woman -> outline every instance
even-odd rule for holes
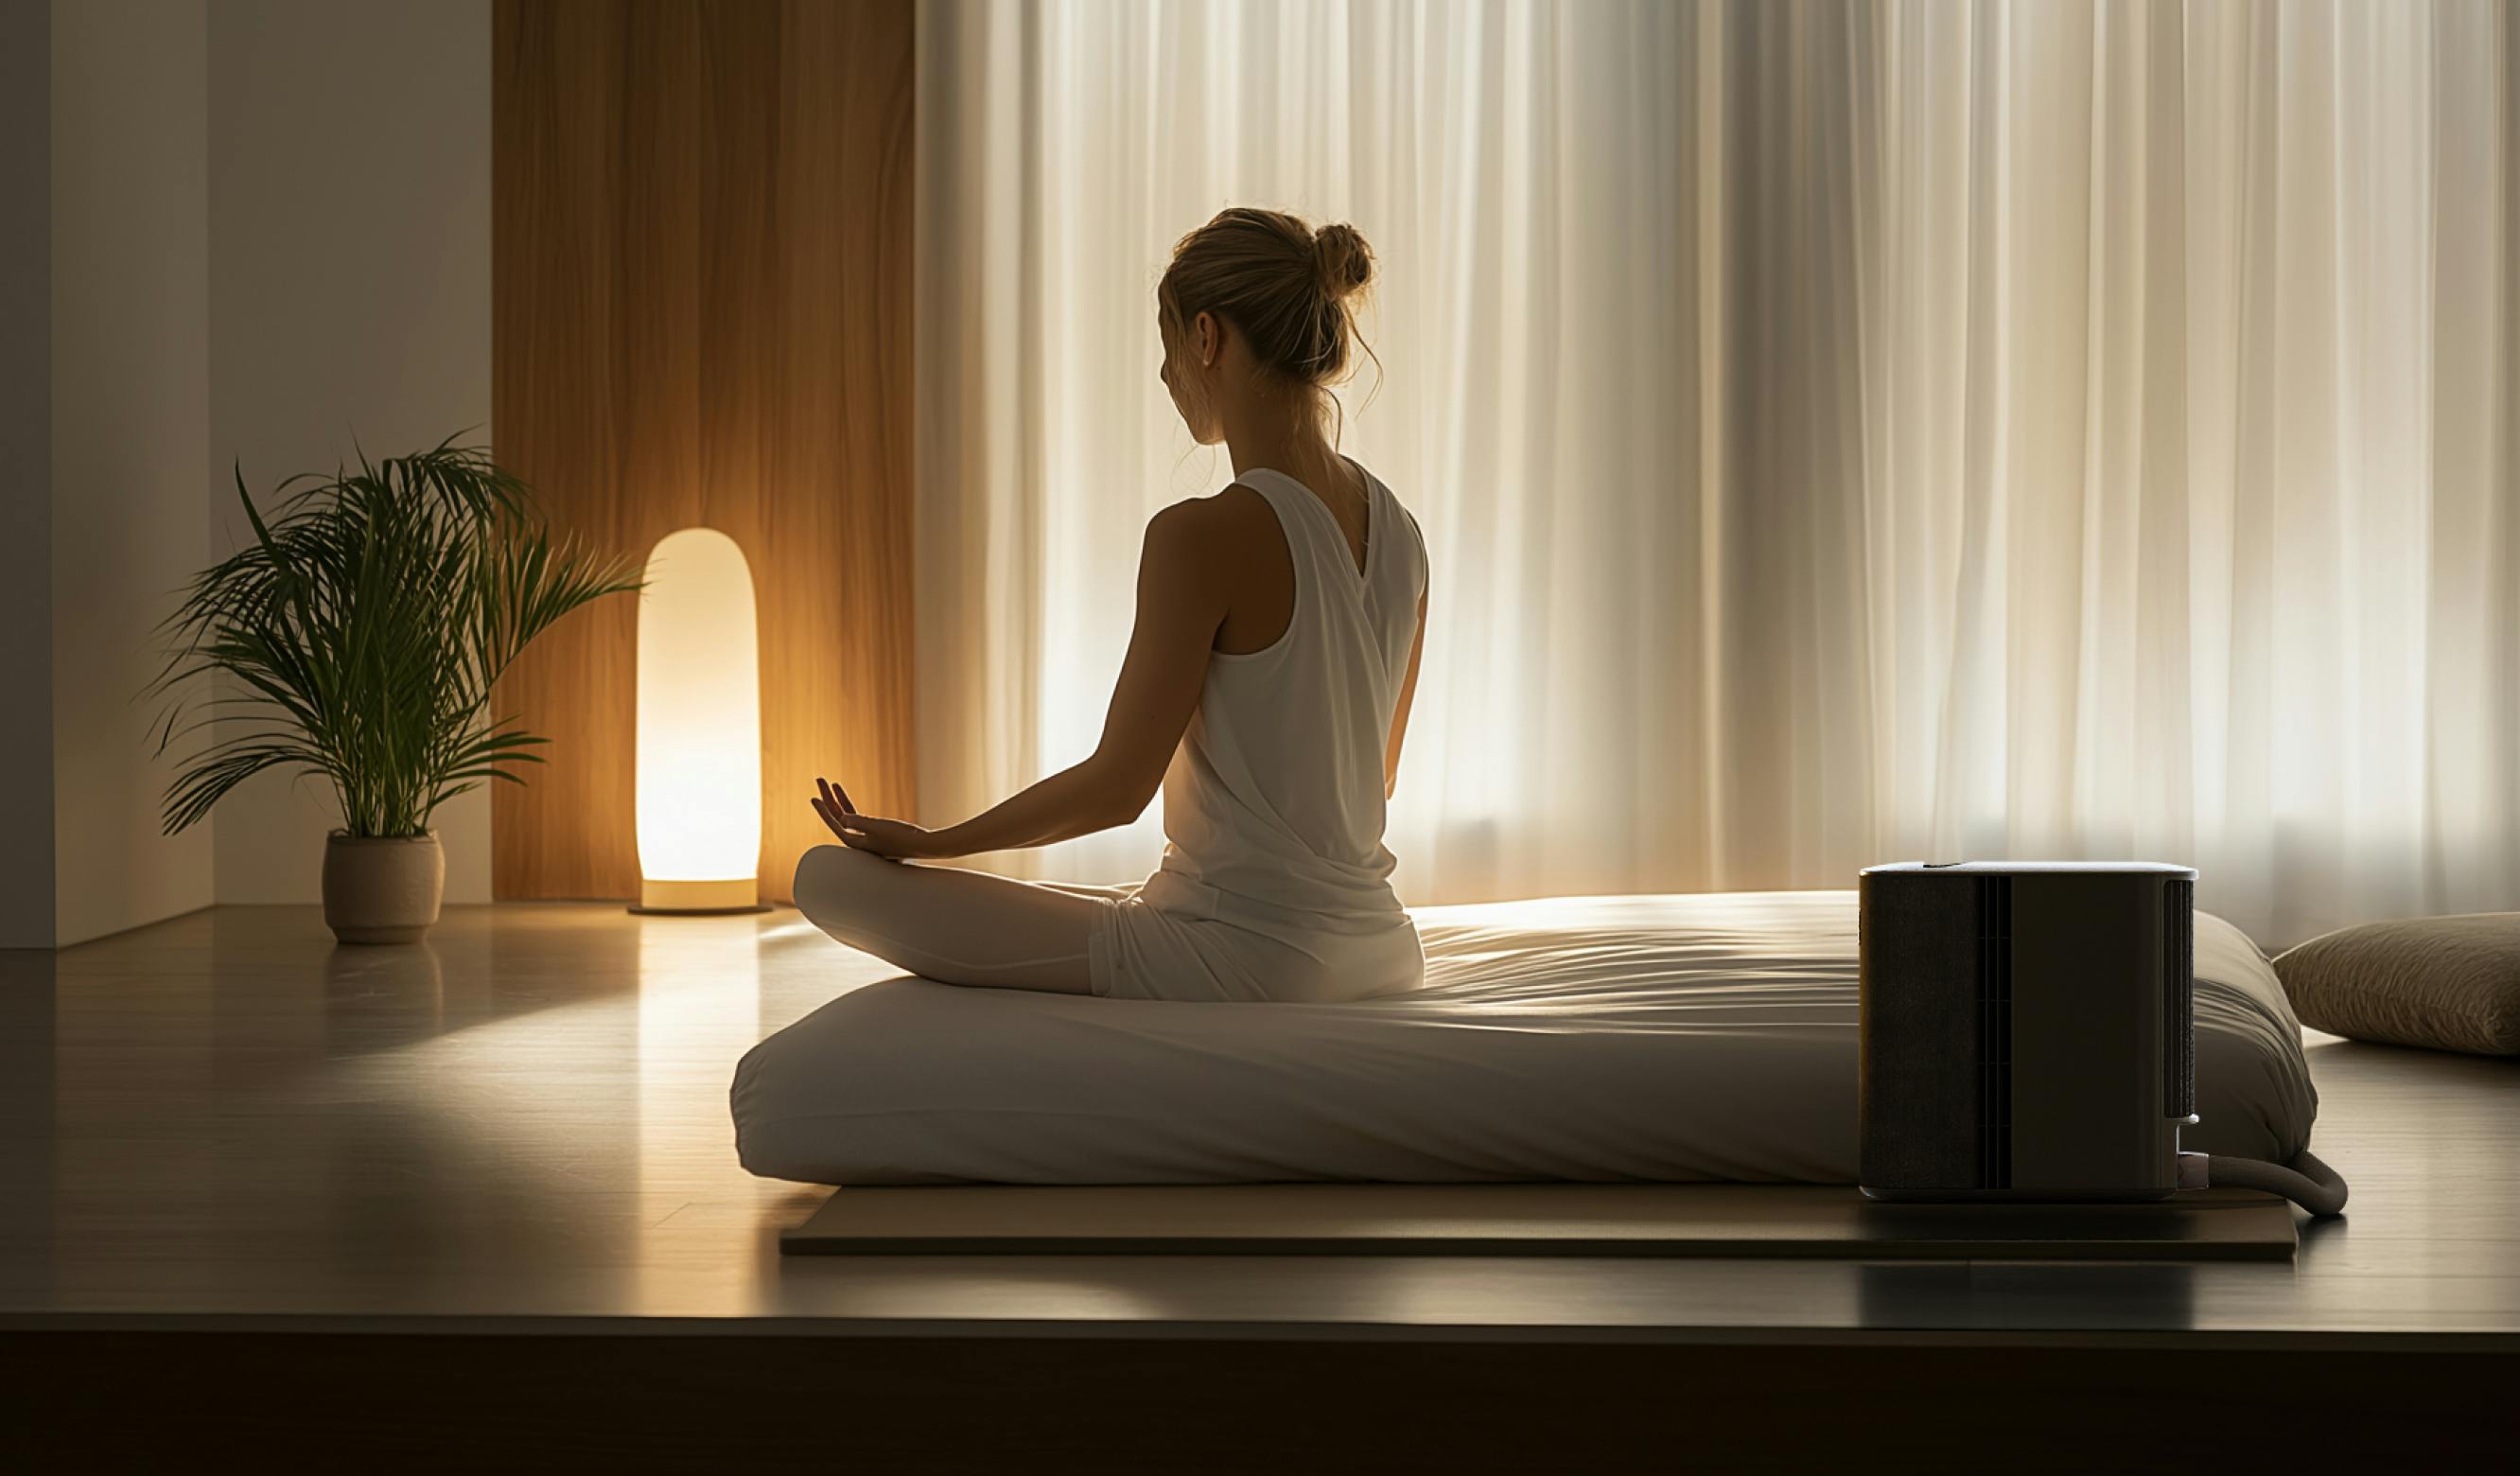
[[[1423,643],[1427,559],[1415,520],[1383,484],[1331,445],[1328,386],[1349,365],[1356,333],[1349,301],[1372,278],[1372,256],[1355,229],[1242,208],[1225,211],[1181,241],[1157,291],[1163,382],[1192,438],[1228,446],[1237,477],[1223,491],[1164,508],[1147,526],[1133,632],[1100,743],[1091,757],[966,821],[937,831],[857,812],[844,790],[822,780],[812,804],[842,844],[815,848],[800,860],[793,893],[800,910],[834,938],[922,976],[953,984],[1185,1000],[1342,1000],[1417,988],[1423,972],[1418,934],[1387,881],[1394,859],[1381,841]],[[1061,887],[907,862],[1051,844],[1131,822],[1161,786],[1167,843],[1160,867],[1137,888]]]

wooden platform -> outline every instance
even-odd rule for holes
[[[1828,1451],[1931,1453],[1937,1467],[2087,1468],[2159,1459],[2165,1411],[2252,1401],[2259,1416],[2315,1419],[2326,1456],[2449,1463],[2466,1439],[2514,1433],[2507,1396],[2520,1365],[2520,1065],[2321,1040],[2309,1053],[2322,1107],[2316,1144],[2355,1187],[2343,1222],[2302,1224],[2296,1261],[2212,1264],[1472,1256],[781,1256],[780,1232],[805,1222],[829,1191],[754,1180],[735,1165],[726,1095],[733,1060],[754,1041],[881,969],[832,945],[790,911],[724,918],[634,917],[609,904],[456,907],[424,948],[336,950],[312,908],[219,908],[63,952],[0,954],[0,1359],[14,1400],[0,1429],[0,1469],[110,1469],[247,1445],[262,1463],[597,1453],[616,1465],[711,1469],[823,1464],[853,1451],[875,1465],[973,1469],[1388,1469],[1392,1442],[1456,1470],[1664,1469],[1679,1449],[1707,1464],[1829,1463]],[[2183,1459],[2207,1461],[2246,1423],[2178,1418]]]
[[[1290,1255],[1794,1259],[1818,1257],[1863,1261],[2284,1262],[2297,1246],[2293,1212],[2278,1198],[2242,1190],[2204,1190],[2153,1205],[1880,1205],[1844,1186],[1711,1184],[1281,1184],[1148,1187],[949,1186],[840,1189],[781,1241],[790,1255]]]

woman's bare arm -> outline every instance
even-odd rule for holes
[[[1200,697],[1210,651],[1229,605],[1219,563],[1226,552],[1211,507],[1185,502],[1163,510],[1148,523],[1138,576],[1135,625],[1099,744],[1089,759],[1039,781],[975,817],[938,831],[857,814],[842,796],[815,800],[815,808],[845,844],[897,857],[942,857],[1047,845],[1129,823],[1150,803]]]
[[[1409,662],[1392,719],[1385,757],[1386,800],[1396,794],[1396,779],[1418,676],[1424,642],[1427,608],[1426,596],[1422,593],[1418,603],[1417,630]]]

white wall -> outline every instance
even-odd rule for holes
[[[141,696],[161,662],[158,624],[189,577],[231,548],[240,530],[227,469],[238,458],[258,491],[292,473],[333,466],[359,442],[376,455],[413,450],[469,428],[489,437],[489,0],[0,0],[0,467],[19,480],[0,517],[0,946],[66,946],[218,901],[317,901],[329,799],[318,782],[272,777],[237,791],[202,824],[173,839],[158,834],[158,806],[172,766],[152,757],[149,725],[159,705]],[[478,792],[439,812],[451,902],[489,899],[488,805]]]
[[[54,834],[52,704],[50,287],[50,5],[0,0],[0,476],[9,479],[0,489],[0,769],[10,780],[0,786],[0,947],[48,946],[54,938]]]
[[[208,219],[202,125],[207,111],[203,0],[59,0],[51,9],[51,484],[55,941],[65,946],[209,903],[213,838],[201,827],[171,840],[158,834],[158,802],[170,768],[151,756],[147,730],[153,706],[139,696],[160,666],[155,629],[183,582],[209,560],[211,543],[202,514],[202,470],[208,455]]]
[[[236,460],[258,494],[293,473],[330,468],[363,445],[372,456],[404,454],[470,428],[486,443],[490,411],[490,3],[478,0],[217,0],[208,17],[210,368],[208,467],[211,526],[223,551],[242,530],[229,471]],[[337,821],[321,785],[266,775],[230,796],[216,821],[216,897],[221,903],[317,900],[324,832]],[[478,790],[440,809],[435,822],[446,851],[448,902],[490,899],[489,797]]]

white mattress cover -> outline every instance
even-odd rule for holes
[[[762,1042],[740,1063],[731,1095],[741,1159],[756,1175],[817,1183],[1155,1183],[1347,1179],[1427,1182],[1516,1179],[1853,1182],[1856,1176],[1857,904],[1853,891],[1558,899],[1417,910],[1427,952],[1426,988],[1404,995],[1342,1004],[1223,1004],[1097,998],[961,988],[902,977],[856,988]],[[2316,1109],[2294,1015],[2262,952],[2232,925],[2200,911],[2195,924],[2198,1127],[2186,1130],[2185,1147],[2285,1160],[2306,1146]]]

